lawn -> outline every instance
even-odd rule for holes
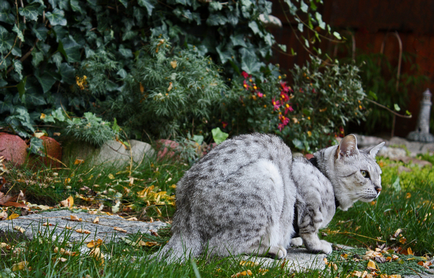
[[[122,243],[96,242],[87,247],[88,243],[71,244],[66,241],[59,241],[42,232],[42,236],[33,240],[27,240],[23,237],[0,235],[0,277],[150,277],[234,277],[251,276],[260,277],[399,277],[399,275],[414,274],[428,268],[434,254],[433,236],[434,232],[434,197],[434,173],[429,166],[422,168],[416,165],[379,158],[378,161],[383,171],[383,190],[377,201],[370,203],[358,203],[346,212],[338,211],[330,225],[319,234],[330,242],[355,247],[349,250],[337,248],[327,259],[328,266],[325,270],[299,273],[291,273],[283,262],[277,262],[273,265],[258,265],[243,257],[213,259],[199,258],[180,264],[169,265],[147,260],[146,256],[158,250],[170,237],[170,229],[159,230],[158,236],[136,234]],[[45,209],[56,209],[60,202],[71,196],[74,201],[74,207],[84,209],[100,208],[107,213],[120,213],[125,217],[133,216],[144,222],[157,219],[169,222],[175,210],[174,195],[177,182],[191,165],[177,161],[158,161],[154,159],[136,165],[127,165],[124,169],[105,167],[92,167],[85,164],[71,165],[67,168],[33,171],[29,168],[11,169],[3,175],[9,196],[16,196],[22,189],[32,210]],[[12,218],[22,213],[20,208],[0,206],[0,212]],[[397,173],[399,166],[404,166],[413,171]],[[425,155],[419,158],[433,162],[434,157]],[[135,243],[140,242],[153,242],[152,246]]]

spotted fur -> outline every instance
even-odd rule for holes
[[[177,208],[172,225],[172,237],[165,247],[152,256],[172,262],[185,260],[185,256],[197,256],[205,251],[210,255],[224,256],[243,254],[266,254],[279,258],[285,257],[293,236],[297,234],[301,236],[306,247],[313,252],[331,253],[332,249],[329,243],[318,238],[318,229],[325,227],[329,223],[336,211],[336,205],[345,211],[357,200],[370,201],[376,198],[381,190],[380,169],[375,161],[375,156],[383,143],[369,150],[358,151],[355,136],[351,135],[344,138],[340,145],[330,147],[315,153],[315,161],[311,162],[302,157],[293,157],[291,151],[278,136],[260,134],[242,135],[226,141],[215,148],[190,169],[178,183],[176,191],[176,204]],[[368,171],[372,180],[362,177],[361,170]]]

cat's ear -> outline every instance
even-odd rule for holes
[[[370,156],[374,158],[374,160],[379,150],[384,146],[385,142],[383,142],[367,150]]]
[[[351,134],[343,138],[340,143],[336,151],[335,157],[338,159],[342,157],[346,157],[359,155],[359,151],[357,147],[357,140],[355,135]]]

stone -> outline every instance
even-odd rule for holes
[[[406,154],[406,150],[401,148],[383,147],[378,153],[377,155],[380,156],[387,158],[394,159],[402,157],[404,157],[408,154]]]
[[[136,140],[130,140],[131,151],[118,141],[112,140],[103,144],[102,148],[97,148],[89,143],[83,142],[75,142],[69,141],[65,143],[64,152],[64,157],[63,162],[67,165],[74,163],[76,159],[83,160],[91,165],[102,164],[110,164],[118,166],[128,163],[130,163],[132,154],[134,164],[135,163],[139,163],[145,159],[154,155],[155,153],[150,144]]]
[[[25,161],[27,157],[27,149],[28,147],[26,143],[23,139],[16,135],[8,134],[9,133],[0,132],[0,156],[4,157],[6,161],[10,161],[15,165],[22,165]]]
[[[22,216],[12,220],[6,220],[0,221],[0,228],[3,234],[16,231],[16,226],[23,228],[25,237],[31,239],[40,232],[47,235],[52,235],[53,240],[57,239],[62,240],[67,236],[70,242],[79,242],[83,241],[87,242],[100,239],[105,242],[114,241],[116,242],[132,234],[141,233],[151,234],[151,230],[156,232],[159,229],[167,226],[166,223],[159,221],[150,222],[136,221],[129,221],[117,215],[93,214],[82,211],[58,210],[54,211],[44,212]],[[89,231],[89,234],[77,232],[78,229]],[[78,219],[82,219],[81,222],[71,220],[71,216]],[[94,221],[98,216],[99,222],[94,224]],[[114,229],[115,227],[120,228],[126,231],[118,230]],[[48,223],[45,227],[43,223]],[[66,229],[67,226],[72,229]]]
[[[63,160],[62,159],[62,148],[59,142],[58,142],[53,138],[45,136],[43,136],[39,139],[43,140],[43,144],[44,150],[42,151],[44,156],[40,157],[39,155],[38,160],[45,164],[48,167],[61,167],[61,163],[59,161]]]

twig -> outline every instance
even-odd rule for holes
[[[366,100],[370,102],[387,110],[395,115],[399,117],[406,118],[412,118],[412,115],[403,115],[399,114],[385,106],[378,103],[370,99],[366,98]]]

